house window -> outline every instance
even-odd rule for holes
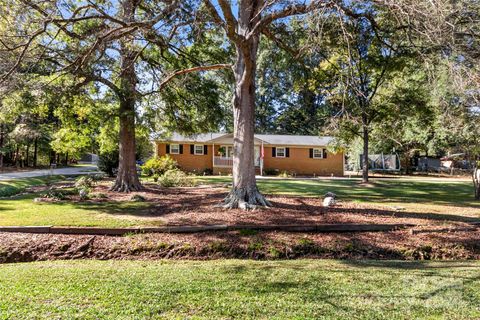
[[[313,158],[322,159],[323,157],[323,151],[322,149],[318,149],[314,148],[313,151]]]
[[[180,154],[180,145],[178,144],[171,144],[170,147],[170,153],[173,154]]]
[[[204,155],[204,145],[195,145],[194,154],[197,155]]]
[[[276,150],[276,157],[284,158],[286,155],[286,148],[284,147],[277,147]]]
[[[233,146],[227,146],[224,145],[220,146],[220,153],[222,157],[231,158],[233,157]]]

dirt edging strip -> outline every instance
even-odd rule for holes
[[[266,231],[303,232],[312,232],[323,233],[330,232],[334,233],[351,232],[377,232],[392,231],[416,226],[413,224],[331,224],[309,225],[245,225],[237,224],[235,225],[197,225],[175,226],[153,227],[119,228],[81,227],[32,226],[0,226],[0,232],[31,233],[36,233],[86,235],[99,235],[120,236],[129,234],[148,233],[188,233],[245,230]]]

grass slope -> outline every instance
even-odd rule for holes
[[[480,317],[480,263],[442,262],[431,263],[374,261],[364,262],[308,260],[265,262],[229,260],[210,261],[67,261],[4,265],[0,266],[0,319],[50,319],[54,318],[75,319],[137,319],[170,318],[223,319],[229,318],[254,319],[270,318],[323,319],[469,319]]]
[[[30,178],[25,178],[0,181],[0,197],[8,197],[24,192],[27,187],[30,187],[44,185],[55,182],[60,181],[64,179],[64,177],[59,175],[60,176],[49,176]]]

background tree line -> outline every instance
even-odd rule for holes
[[[119,170],[113,190],[128,191],[141,188],[136,172],[135,163],[149,139],[176,131],[188,134],[221,130],[235,133],[234,186],[226,203],[228,207],[269,204],[256,189],[253,164],[253,132],[314,135],[327,133],[337,137],[337,147],[354,146],[361,142],[364,159],[372,152],[388,152],[394,148],[407,156],[419,151],[429,154],[468,149],[475,157],[478,153],[478,38],[479,4],[467,1],[451,2],[444,0],[412,2],[406,1],[371,0],[354,2],[337,0],[293,1],[199,1],[145,1],[141,0],[67,1],[0,0],[0,54],[1,126],[0,147],[6,164],[33,165],[41,158],[43,162],[58,162],[91,150],[110,155],[118,154]],[[368,180],[368,167],[363,167],[364,182]]]

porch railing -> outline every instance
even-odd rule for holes
[[[233,165],[233,158],[217,156],[215,156],[213,166],[216,167],[232,167]]]
[[[232,167],[233,165],[233,158],[229,157],[228,157],[217,156],[213,157],[213,166],[216,167]],[[260,166],[260,159],[258,158],[259,159],[255,159],[255,166]]]

